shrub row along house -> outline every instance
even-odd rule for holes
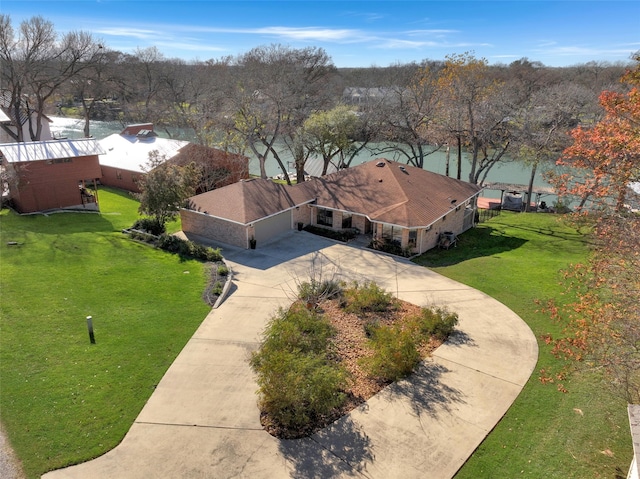
[[[29,142],[0,143],[0,157],[3,174],[3,193],[19,213],[29,213],[60,209],[99,210],[98,185],[106,185],[132,192],[139,192],[138,179],[145,174],[144,166],[149,160],[149,155],[154,152],[165,161],[171,161],[182,165],[194,160],[202,172],[202,180],[197,190],[201,192],[227,185],[248,177],[248,158],[216,149],[192,144],[186,141],[160,138],[153,130],[153,124],[128,125],[121,133],[112,135],[102,140],[88,139],[70,140],[66,139]]]
[[[383,159],[379,159],[296,185],[289,186],[262,179],[247,180],[191,197],[187,208],[181,210],[182,229],[185,233],[245,248],[265,241],[288,230],[308,225],[318,226],[338,231],[351,229],[377,240],[393,242],[403,249],[415,254],[421,253],[437,245],[441,234],[447,232],[459,234],[474,226],[477,197],[482,190],[479,186],[414,167]]]

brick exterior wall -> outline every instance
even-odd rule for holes
[[[216,218],[197,212],[189,210],[181,210],[180,213],[182,225],[182,230],[186,233],[190,233],[212,239],[212,240],[244,248],[249,248],[247,237],[248,227]]]
[[[140,173],[109,166],[103,165],[101,166],[102,176],[100,180],[103,185],[117,188],[136,193],[141,192],[135,180],[142,174]]]
[[[465,209],[463,205],[456,209],[452,209],[444,218],[437,222],[428,229],[421,229],[417,231],[416,245],[412,252],[417,254],[422,253],[437,246],[438,244],[440,233],[450,231],[458,235],[465,231],[464,225]],[[368,220],[365,216],[353,214],[352,219],[352,227],[358,229],[361,234],[365,234]],[[333,213],[333,225],[332,229],[341,230],[343,213],[335,210]],[[382,236],[382,225],[375,223],[370,225],[372,230],[371,236]],[[409,241],[409,229],[404,229],[402,233],[401,248],[407,248]],[[317,207],[311,207],[311,224],[317,225]]]
[[[310,208],[309,205],[302,205],[297,209],[292,210],[293,228],[297,228],[297,223],[300,222],[305,226],[312,224],[312,214],[315,210],[314,208]]]
[[[80,206],[83,204],[78,183],[83,180],[94,180],[100,178],[101,172],[97,155],[92,156],[71,158],[69,162],[46,161],[48,160],[13,163],[7,166],[17,174],[17,185],[10,185],[10,194],[18,212],[25,213]]]

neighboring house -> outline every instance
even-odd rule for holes
[[[353,229],[374,239],[392,241],[402,248],[417,254],[437,246],[441,233],[449,232],[459,234],[474,226],[476,199],[482,187],[414,167],[387,160],[381,159],[369,162],[293,186],[277,184],[267,180],[250,180],[192,197],[188,208],[181,211],[182,231],[217,241],[247,248],[252,237],[259,243],[285,231],[296,227],[297,223],[320,226],[336,230]]]
[[[14,135],[17,135],[18,130],[22,130],[22,141],[28,142],[32,140],[29,126],[30,120],[35,134],[37,118],[37,113],[33,111],[29,112],[24,108],[20,108],[17,113],[11,102],[11,96],[9,92],[5,91],[0,91],[0,143],[13,143],[17,141]],[[52,139],[50,127],[52,120],[45,115],[42,115],[42,128],[40,140],[44,141]]]
[[[182,147],[186,146],[189,142],[177,140],[161,138],[153,131],[153,124],[128,125],[120,134],[113,134],[99,141],[105,152],[100,159],[100,164],[102,171],[101,184],[119,188],[133,192],[140,192],[137,184],[138,178],[145,173],[144,169],[149,160],[149,154],[155,151],[167,159],[174,157]]]
[[[106,153],[99,158],[102,169],[101,183],[136,193],[140,191],[138,184],[139,177],[144,176],[150,153],[155,151],[166,160],[180,165],[184,165],[193,161],[200,166],[203,177],[198,187],[198,193],[233,183],[249,176],[247,157],[228,153],[217,149],[194,144],[184,141],[161,138],[153,131],[153,123],[128,125],[120,134],[113,134],[99,141]]]
[[[81,140],[57,140],[0,144],[0,155],[9,199],[20,214],[64,208],[73,208],[99,210],[96,186],[101,174],[98,156],[104,153],[97,141],[93,139]]]
[[[376,87],[372,88],[360,87],[346,87],[343,91],[342,99],[343,103],[350,105],[375,105],[385,101],[387,103],[392,102],[397,103],[397,87]]]

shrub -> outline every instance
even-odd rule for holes
[[[372,240],[368,246],[369,248],[398,256],[409,257],[413,254],[411,248],[402,248],[400,242],[396,240],[392,240],[385,238],[381,240],[377,239]]]
[[[288,310],[280,309],[278,313],[269,323],[263,335],[263,340],[259,350],[252,354],[250,363],[258,378],[261,411],[279,426],[290,430],[289,435],[296,436],[317,418],[327,414],[344,403],[346,397],[342,391],[346,387],[347,373],[343,368],[328,359],[329,340],[335,332],[329,322],[314,311],[310,310],[299,304],[295,304]]]
[[[341,283],[337,280],[319,280],[312,279],[309,281],[304,281],[298,285],[298,298],[308,303],[317,304],[322,300],[331,298],[340,294],[342,290]]]
[[[369,344],[374,352],[372,356],[365,358],[361,361],[362,366],[373,376],[389,382],[398,380],[410,374],[421,359],[414,339],[410,330],[405,330],[396,325],[393,326],[373,326]]]
[[[339,241],[346,242],[356,237],[357,235],[356,231],[353,229],[335,230],[312,225],[308,225],[303,228],[307,232]]]
[[[224,265],[219,265],[217,269],[217,274],[220,276],[227,276],[229,272],[227,267]]]
[[[181,244],[185,241],[173,235],[162,234],[158,239],[157,247],[163,250],[173,253],[178,253]]]
[[[296,303],[288,310],[280,309],[278,313],[269,323],[263,335],[262,350],[279,350],[298,351],[304,354],[309,353],[319,354],[327,350],[329,340],[334,334],[334,330],[328,321],[315,311],[306,309],[303,305]]]
[[[158,236],[166,232],[165,224],[160,223],[156,218],[140,218],[133,224],[132,229],[134,229],[147,232],[156,236]]]
[[[396,307],[397,303],[393,296],[375,283],[371,281],[366,281],[363,285],[355,281],[351,287],[343,291],[344,297],[343,306],[347,312],[358,314],[369,312],[382,312],[387,311]]]
[[[346,378],[345,371],[330,363],[322,355],[312,354],[302,354],[285,350],[279,350],[270,353],[263,357],[256,356],[260,365],[257,369],[260,392],[260,407],[277,425],[292,430],[288,435],[293,436],[300,435],[316,418],[327,414],[344,403],[345,395],[341,391],[345,384]]]
[[[190,257],[204,261],[222,261],[222,256],[220,250],[209,247],[186,240],[185,240],[173,235],[161,234],[157,241],[157,247],[166,251],[173,253],[178,254],[182,257]]]
[[[213,286],[211,292],[214,295],[219,296],[222,294],[223,288],[223,283],[219,281],[216,281]]]
[[[426,340],[431,336],[443,341],[451,334],[458,323],[458,315],[449,311],[444,308],[422,308],[420,315],[413,319],[412,324],[414,329],[418,335]]]

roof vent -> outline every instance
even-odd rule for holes
[[[408,172],[404,166],[399,166],[399,168],[403,173],[408,174]]]
[[[381,161],[375,164],[377,165],[375,166],[380,167],[384,167],[385,165],[385,163]]]

